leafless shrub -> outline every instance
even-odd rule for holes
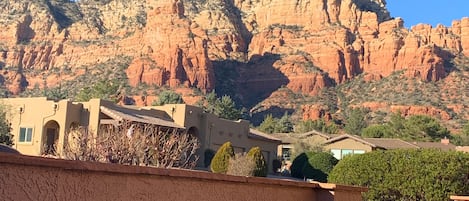
[[[101,130],[97,137],[82,129],[70,132],[70,138],[72,139],[65,148],[64,153],[65,158],[75,160],[80,160],[106,162],[130,165],[144,165],[165,168],[175,167],[184,168],[194,168],[199,157],[194,154],[199,147],[198,139],[186,132],[173,128],[165,128],[155,125],[143,124],[139,124],[127,122],[119,126],[109,126]]]
[[[66,139],[65,146],[63,151],[61,157],[66,159],[73,160],[89,161],[104,162],[106,161],[105,156],[105,151],[103,146],[97,145],[102,141],[98,139],[95,134],[91,132],[86,128],[81,127],[79,128],[73,129],[67,134]]]
[[[231,175],[240,176],[253,176],[254,171],[255,167],[256,164],[255,164],[254,160],[245,154],[241,153],[237,153],[234,157],[230,159],[227,174]]]

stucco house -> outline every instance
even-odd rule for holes
[[[347,134],[337,135],[326,134],[316,131],[311,131],[306,133],[278,133],[272,134],[272,136],[282,140],[281,144],[278,147],[278,158],[281,158],[286,164],[291,163],[292,158],[290,156],[295,145],[299,143],[306,143],[310,145],[316,145],[321,146],[324,151],[330,152],[339,160],[345,156],[351,154],[361,154],[377,150],[408,149],[434,148],[444,150],[451,150],[466,151],[465,147],[458,147],[450,143],[448,138],[441,139],[441,142],[409,142],[395,138],[363,138],[359,136]]]
[[[324,149],[329,151],[339,160],[343,158],[344,156],[352,154],[361,154],[372,151],[377,150],[407,149],[419,149],[432,148],[444,150],[456,150],[456,146],[450,143],[448,138],[441,139],[441,142],[408,142],[400,139],[394,138],[364,138],[354,135],[345,134],[332,138],[328,140],[323,143]]]
[[[315,145],[319,146],[329,139],[336,135],[330,135],[322,133],[318,131],[313,130],[305,133],[275,133],[270,135],[281,140],[281,144],[278,147],[277,154],[278,152],[278,158],[287,163],[291,162],[292,159],[290,157],[295,144],[301,143],[305,143],[315,147]]]
[[[230,141],[233,145],[236,152],[245,152],[254,146],[259,146],[270,167],[277,154],[277,147],[281,142],[280,140],[249,128],[249,122],[245,120],[232,121],[220,118],[216,115],[205,113],[202,108],[183,104],[173,104],[151,107],[121,106],[109,101],[98,99],[92,99],[87,102],[75,102],[68,100],[53,101],[41,96],[36,98],[10,98],[0,99],[0,103],[8,110],[8,117],[11,123],[15,150],[19,150],[22,154],[39,156],[53,151],[60,153],[64,146],[65,137],[71,129],[79,126],[88,128],[99,133],[100,128],[111,125],[116,125],[123,121],[136,122],[157,125],[163,128],[171,128],[184,130],[196,136],[199,140],[201,145],[198,151],[199,159],[198,166],[203,167],[204,151],[208,149],[216,151],[223,143]]]

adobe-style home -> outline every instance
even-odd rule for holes
[[[252,146],[259,146],[270,166],[277,155],[277,147],[281,141],[263,133],[249,128],[249,122],[245,120],[232,121],[220,118],[216,115],[205,113],[202,108],[183,104],[173,104],[151,107],[121,106],[109,101],[98,99],[92,99],[87,102],[73,102],[69,100],[55,101],[42,97],[34,98],[10,98],[0,99],[0,104],[4,105],[7,110],[14,137],[14,148],[18,150],[23,154],[39,156],[53,151],[60,153],[63,149],[66,134],[72,129],[78,127],[85,127],[97,132],[104,126],[115,125],[126,121],[157,125],[163,128],[171,128],[184,130],[198,137],[201,145],[198,151],[199,159],[198,166],[202,167],[204,160],[204,151],[209,149],[216,151],[223,143],[230,141],[233,145],[236,152],[247,152]]]

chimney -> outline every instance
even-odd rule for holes
[[[445,145],[449,145],[450,141],[446,136],[444,139],[441,139],[441,143]]]

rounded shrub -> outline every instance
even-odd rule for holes
[[[469,154],[458,152],[445,152],[440,150],[428,149],[421,150],[407,150],[375,151],[360,155],[356,155],[342,159],[334,168],[329,176],[329,181],[334,183],[367,187],[370,188],[365,195],[366,200],[448,200],[450,195],[462,195],[469,194]]]
[[[304,178],[303,171],[302,172],[304,165],[307,163],[308,159],[308,155],[307,157],[306,153],[302,153],[297,156],[294,159],[290,168],[292,178],[293,177],[302,179]]]
[[[338,161],[332,154],[325,152],[312,152],[308,154],[307,153],[308,159],[308,160],[303,167],[302,171],[304,178],[312,179],[316,181],[323,182],[327,182],[327,178],[329,174],[337,163],[338,163]]]
[[[267,164],[260,148],[258,147],[252,147],[247,154],[247,156],[251,158],[255,163],[254,172],[253,170],[253,175],[259,177],[266,177],[268,172],[267,165]]]
[[[225,174],[227,172],[229,164],[230,159],[235,156],[234,155],[234,150],[232,146],[231,142],[226,142],[218,149],[211,162],[210,167],[212,172],[217,173],[221,173]]]

